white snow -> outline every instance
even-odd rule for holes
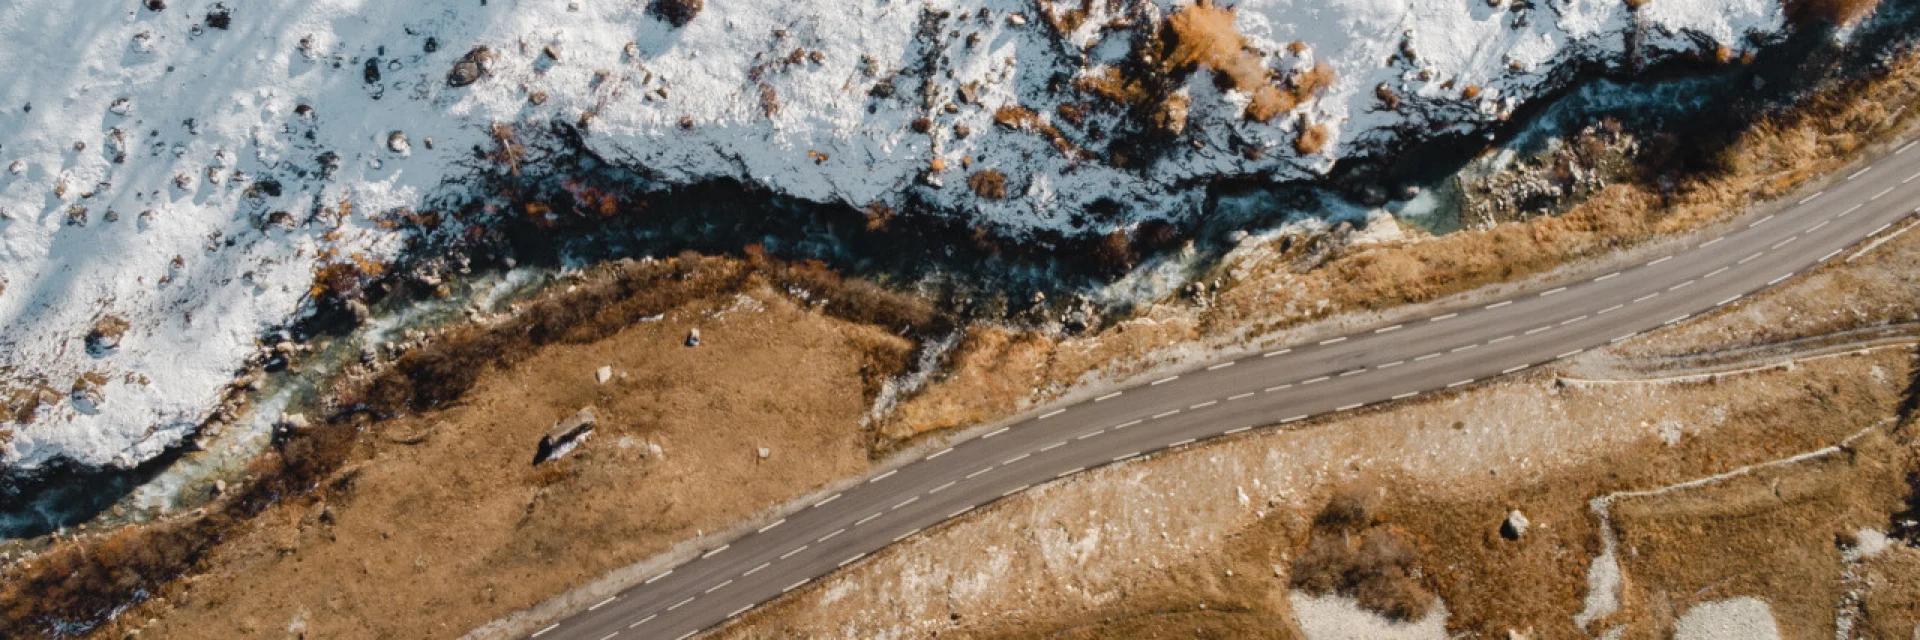
[[[1699,603],[1689,608],[1675,621],[1674,640],[1778,640],[1782,638],[1768,603],[1753,597],[1737,597]]]
[[[1057,105],[1089,98],[1048,84],[1085,72],[1073,57],[1108,60],[1125,53],[1114,30],[1078,28],[1067,45],[1058,44],[1030,0],[730,0],[712,3],[682,30],[649,17],[634,0],[403,2],[348,0],[233,0],[229,29],[207,26],[208,0],[175,0],[156,14],[136,0],[13,0],[0,8],[0,165],[0,219],[0,392],[34,389],[53,399],[27,424],[11,424],[0,466],[31,468],[60,456],[91,464],[128,465],[151,457],[201,422],[265,330],[298,314],[320,255],[390,260],[402,240],[370,218],[396,208],[427,208],[432,195],[456,195],[494,121],[536,127],[594,112],[586,142],[594,152],[671,183],[733,177],[805,199],[849,204],[923,202],[942,212],[1013,230],[1080,230],[1197,213],[1205,180],[1222,176],[1306,177],[1328,168],[1335,157],[1393,143],[1397,125],[1440,121],[1457,130],[1491,122],[1553,81],[1552,72],[1586,59],[1622,68],[1626,33],[1639,31],[1643,57],[1696,49],[1693,34],[1740,48],[1746,36],[1780,31],[1780,10],[1772,0],[1658,0],[1636,16],[1620,0],[1542,0],[1523,13],[1479,0],[1248,0],[1238,3],[1238,25],[1277,68],[1329,61],[1340,78],[1321,99],[1263,125],[1242,120],[1243,97],[1223,94],[1199,75],[1187,85],[1194,104],[1185,142],[1145,169],[1112,168],[1102,143],[1061,122],[1090,158],[1069,159],[1041,134],[995,126],[993,112],[1002,105],[1023,104],[1052,122]],[[446,72],[468,49],[484,43],[499,55],[490,76],[467,88],[448,87]],[[133,323],[119,349],[92,356],[81,340],[97,318],[110,312]],[[1304,117],[1339,131],[1327,155],[1301,158],[1289,146]],[[1013,198],[983,201],[965,187],[966,165],[1005,171]],[[1382,82],[1430,102],[1421,109],[1381,110],[1372,92]],[[900,74],[893,98],[870,97],[876,82],[909,68],[931,68],[931,88]],[[67,399],[75,381],[89,372],[106,378],[99,405]],[[1079,214],[1101,198],[1126,203],[1116,220],[1095,220]],[[944,112],[961,84],[979,82],[979,103]],[[919,184],[935,155],[947,161],[938,187]],[[1384,64],[1405,38],[1418,63]],[[937,121],[931,136],[915,133],[910,123],[925,114]],[[1477,105],[1457,98],[1467,83],[1485,87]],[[1176,11],[1184,1],[1153,0],[1153,14]],[[320,155],[338,153],[337,167],[323,177]],[[1087,126],[1111,126],[1121,116],[1095,114]],[[1285,53],[1294,39],[1311,45],[1305,56]],[[291,225],[264,222],[279,210],[291,213]],[[376,58],[379,81],[367,83],[367,61]],[[270,177],[282,186],[276,197],[260,186]],[[1267,148],[1251,160],[1240,144]]]
[[[1360,607],[1354,599],[1337,595],[1313,596],[1291,591],[1287,596],[1301,630],[1308,640],[1441,640],[1449,637],[1446,626],[1447,612],[1444,603],[1436,602],[1425,616],[1416,621],[1398,622]]]

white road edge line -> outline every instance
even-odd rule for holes
[[[1177,380],[1181,376],[1175,375],[1176,376],[1171,376],[1157,380],[1151,383],[1150,386],[1155,386]]]
[[[673,570],[668,570],[650,578],[643,582],[643,584],[650,584],[666,577],[673,573]]]
[[[1170,443],[1167,445],[1169,448],[1181,446],[1195,442],[1197,438],[1188,438],[1182,440]]]
[[[991,438],[992,437],[1004,433],[1010,429],[1010,427],[1002,427],[993,431],[983,435],[981,439]]]
[[[1061,408],[1045,413],[1038,417],[1039,420],[1044,420],[1061,414],[1065,412],[1066,408]]]
[[[1391,397],[1390,400],[1400,400],[1417,396],[1420,392],[1406,392],[1404,393],[1398,394]]]
[[[932,460],[951,452],[953,450],[952,446],[927,456],[922,460]]]
[[[1307,419],[1311,416],[1304,414],[1285,419],[1280,422],[1282,425]]]
[[[1522,364],[1524,365],[1519,365],[1502,370],[1501,374],[1504,375],[1511,374],[1528,368],[1532,365]]]
[[[1824,191],[1819,191],[1800,200],[1798,204],[1803,205],[1824,195]]]
[[[897,473],[897,468],[886,472],[867,481],[868,485],[885,479]],[[1006,430],[1003,427],[1002,431]]]
[[[1435,322],[1442,321],[1454,318],[1458,316],[1457,312],[1453,313],[1449,313],[1434,317],[1429,319],[1429,322]]]
[[[1220,363],[1207,367],[1207,371],[1215,371],[1235,366],[1237,362],[1230,361],[1228,362]]]
[[[866,554],[862,553],[849,558],[840,562],[837,566],[837,568],[843,568],[848,565],[858,561],[866,556]]]
[[[1363,407],[1367,404],[1363,402],[1361,403],[1354,403],[1335,408],[1335,411],[1343,412],[1346,411]]]
[[[559,623],[554,623],[532,634],[530,637],[537,638],[546,633],[551,631],[559,626]]]
[[[783,594],[790,592],[808,583],[808,580],[802,580],[786,587],[782,591]]]
[[[705,553],[700,556],[701,559],[706,559],[718,554],[730,548],[730,544],[725,544],[721,546]]]
[[[1777,277],[1767,282],[1767,286],[1772,286],[1792,277],[1796,274],[1792,273],[1788,273]]]
[[[917,528],[913,530],[902,534],[893,538],[893,542],[897,543],[920,532],[922,530]]]
[[[837,493],[813,505],[814,508],[819,508],[841,497],[842,493]]]
[[[1253,426],[1245,426],[1228,430],[1223,432],[1223,435],[1230,435],[1245,432],[1251,430]]]
[[[1077,467],[1060,473],[1055,476],[1056,479],[1065,477],[1085,470],[1084,466],[1080,467]]]
[[[1584,352],[1586,349],[1576,349],[1555,356],[1554,360],[1564,359]]]
[[[1398,324],[1381,328],[1373,330],[1375,334],[1382,334],[1387,333],[1401,329],[1405,325]]]
[[[1602,282],[1613,278],[1619,276],[1621,272],[1616,271],[1602,276],[1597,277],[1592,280],[1594,282]],[[1714,241],[1719,241],[1717,237]]]
[[[1262,358],[1268,358],[1286,354],[1291,352],[1293,349],[1288,348],[1269,352],[1263,354]]]
[[[1538,297],[1544,297],[1549,296],[1563,292],[1567,290],[1567,287],[1563,286],[1538,293]]]
[[[1675,256],[1669,255],[1649,262],[1644,265],[1649,267],[1658,265],[1670,260]]]
[[[1099,402],[1121,396],[1124,392],[1117,391],[1094,398],[1094,402]]]
[[[1332,338],[1320,341],[1318,344],[1322,346],[1331,345],[1346,341],[1348,337],[1342,336],[1340,337]]]
[[[1449,388],[1450,389],[1474,383],[1474,379],[1467,379],[1447,384],[1445,388]]]
[[[1029,488],[1031,485],[1023,485],[1003,493],[1000,497],[1004,498],[1021,492]]]
[[[775,528],[785,523],[786,519],[783,518],[765,526],[757,530],[757,533],[763,534],[770,530]]]
[[[1483,307],[1483,309],[1492,310],[1512,304],[1512,300],[1508,300],[1487,305]]]
[[[1714,306],[1724,306],[1739,300],[1742,296],[1738,295],[1734,295],[1719,302]]]

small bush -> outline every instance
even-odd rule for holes
[[[1302,129],[1294,141],[1295,150],[1302,155],[1310,155],[1319,153],[1325,149],[1330,140],[1330,135],[1324,124],[1316,123]]]
[[[978,197],[991,200],[1003,200],[1007,198],[1006,176],[996,169],[986,169],[974,173],[968,177],[967,184]]]
[[[1823,23],[1838,26],[1847,26],[1865,18],[1877,8],[1880,0],[1782,0],[1788,19],[1792,24],[1801,27],[1812,27]]]
[[[1361,607],[1397,620],[1411,620],[1423,617],[1437,598],[1415,578],[1418,554],[1401,533],[1389,526],[1377,525],[1380,493],[1374,486],[1363,484],[1339,490],[1315,518],[1314,528],[1306,548],[1294,559],[1290,574],[1290,586],[1315,596],[1335,593],[1354,598]]]
[[[677,28],[683,27],[693,19],[704,7],[704,0],[651,0],[647,9],[648,13],[668,23]]]

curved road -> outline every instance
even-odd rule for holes
[[[698,557],[540,630],[531,636],[546,639],[685,638],[853,563],[882,548],[987,503],[1062,476],[1201,440],[1450,389],[1539,366],[1713,310],[1827,260],[1850,258],[1915,224],[1905,220],[1920,202],[1920,153],[1909,143],[1858,172],[1834,178],[1817,191],[1757,210],[1699,236],[1674,252],[1624,268],[1546,284],[1495,303],[1441,310],[1439,314],[1284,349],[1250,353],[1074,404],[1059,405],[882,473]]]

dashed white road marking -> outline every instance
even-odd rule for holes
[[[1384,369],[1393,367],[1398,366],[1405,363],[1405,360],[1397,360],[1390,362],[1381,364],[1376,367],[1378,369]]]
[[[1178,447],[1195,442],[1196,438],[1189,438],[1169,443],[1168,447]]]
[[[951,452],[954,449],[950,447],[937,452],[936,452],[925,457],[924,460],[932,460]]]
[[[1043,453],[1060,447],[1065,445],[1066,441],[1061,441],[1042,447],[1036,451]]]
[[[1098,397],[1094,399],[1095,402],[1099,402],[1121,396],[1124,392],[1116,391]]]
[[[1025,459],[1031,455],[1030,453],[1024,453],[1004,461],[1003,461],[1002,465],[1009,465]]]
[[[783,588],[782,593],[787,593],[807,584],[808,580],[803,580]]]
[[[1691,285],[1697,282],[1697,280],[1689,280],[1670,286],[1666,291],[1674,291]]]
[[[810,545],[803,545],[781,555],[778,559],[783,560],[787,559],[804,551],[809,548]]]
[[[897,543],[918,533],[922,530],[917,528],[913,530],[899,535],[893,538],[893,542]]]
[[[1303,414],[1303,415],[1294,416],[1281,421],[1281,424],[1286,424],[1303,420],[1307,419],[1311,416]]]
[[[1730,269],[1730,267],[1723,266],[1704,275],[1703,278],[1711,278],[1721,274]]]
[[[1566,291],[1568,287],[1562,286],[1563,287],[1558,287],[1539,293],[1538,296],[1543,297],[1554,295]]]
[[[1798,236],[1792,236],[1773,245],[1769,250],[1777,250],[1793,242],[1798,239]]]
[[[750,576],[770,566],[771,562],[765,562],[743,573],[742,577]]]
[[[1872,231],[1867,235],[1871,236],[1876,235],[1890,227],[1892,223],[1890,222],[1881,225]]]
[[[1176,376],[1171,376],[1157,380],[1151,383],[1150,386],[1155,386],[1170,382],[1177,380],[1181,376],[1175,375]]]
[[[1152,416],[1151,415],[1151,419],[1158,419],[1174,415],[1180,413],[1180,410],[1176,409],[1156,414]]]
[[[816,540],[816,543],[822,543],[844,532],[845,528],[842,528],[826,535]]]
[[[837,568],[843,568],[848,565],[858,561],[866,556],[866,554],[862,553],[846,559],[837,564]]]
[[[1328,376],[1319,376],[1314,378],[1308,379],[1300,382],[1301,385],[1309,385],[1325,381],[1331,378]]]
[[[1656,266],[1670,260],[1675,256],[1669,255],[1654,260],[1647,263],[1645,266]]]
[[[1530,336],[1543,332],[1551,330],[1553,327],[1549,325],[1534,328],[1523,332],[1523,335]]]
[[[1392,400],[1400,400],[1417,396],[1419,392],[1406,392],[1399,394],[1395,395],[1390,398]]]
[[[1030,485],[1022,485],[1020,486],[1002,493],[1000,497],[1004,498],[1021,492],[1030,487]]]
[[[980,437],[983,439],[990,438],[1000,434],[1004,433],[1010,429],[1010,427],[1002,427]]]
[[[697,633],[697,631],[689,631],[676,638],[675,640],[685,640],[689,638]]]
[[[1699,245],[1698,248],[1705,248],[1717,243],[1725,239],[1725,235],[1716,237]]]
[[[934,494],[954,486],[959,481],[950,481],[928,491],[929,494]]]
[[[1488,340],[1486,344],[1491,345],[1514,339],[1517,336],[1509,334],[1501,337]]]
[[[668,570],[650,578],[643,582],[643,584],[650,584],[664,578],[673,573],[673,570]]]
[[[1554,357],[1555,360],[1564,359],[1584,352],[1584,349],[1576,349],[1574,350],[1559,354]]]
[[[1078,436],[1075,440],[1083,440],[1103,434],[1106,429],[1101,429]]]
[[[1826,220],[1818,223],[1810,227],[1806,231],[1807,233],[1811,233],[1825,226],[1831,222],[1831,220]]]
[[[1387,333],[1401,329],[1403,325],[1398,324],[1387,327],[1379,328],[1374,330],[1374,334],[1382,334]]]
[[[1457,353],[1467,351],[1478,347],[1478,344],[1470,344],[1454,348],[1448,351],[1450,353]]]
[[[1085,470],[1084,466],[1078,467],[1056,474],[1055,478],[1062,478]]]
[[[1787,273],[1768,281],[1767,286],[1771,286],[1790,278],[1795,274],[1793,273]]]
[[[1830,260],[1840,254],[1845,249],[1836,249],[1823,256],[1820,260],[1820,262],[1824,262]]]
[[[1622,273],[1617,271],[1597,277],[1592,280],[1594,282],[1603,282],[1618,276]]]
[[[1824,191],[1819,191],[1800,200],[1798,204],[1803,205],[1824,195]]]
[[[818,508],[830,503],[839,498],[843,494],[837,493],[813,505],[814,508]]]
[[[1891,192],[1893,189],[1893,187],[1888,187],[1869,198],[1869,201],[1877,200]]]
[[[1215,371],[1235,366],[1237,362],[1230,361],[1228,362],[1220,363],[1207,367],[1207,371]]]
[[[1218,403],[1217,399],[1216,401],[1209,401],[1189,406],[1189,410],[1195,410],[1211,406]]]
[[[1295,385],[1291,383],[1265,388],[1262,392],[1270,393],[1291,388]]]
[[[1851,207],[1834,216],[1837,218],[1845,217],[1851,213],[1861,208],[1864,204],[1856,204]]]
[[[532,634],[530,637],[537,638],[546,633],[551,631],[559,626],[559,623],[554,623]]]
[[[1348,377],[1364,373],[1368,370],[1362,368],[1341,372],[1337,377]]]
[[[1335,411],[1342,412],[1363,407],[1366,403],[1355,403],[1342,406],[1336,408]]]
[[[963,479],[969,479],[969,480],[989,472],[994,468],[992,467],[986,467],[969,474]]]
[[[729,579],[713,586],[704,591],[704,594],[711,594],[733,583],[733,579]]]
[[[1851,181],[1860,176],[1868,172],[1874,167],[1868,166],[1850,174],[1844,179],[1847,181]]]
[[[728,614],[727,618],[731,618],[740,615],[753,607],[755,605],[745,605]],[[604,637],[600,640],[606,640]]]
[[[1233,401],[1251,397],[1255,395],[1253,392],[1249,392],[1227,397],[1227,401]]]
[[[854,522],[853,526],[860,526],[880,517],[881,513],[876,512],[860,519]]]
[[[1636,298],[1631,301],[1631,303],[1635,304],[1649,300],[1659,296],[1660,295],[1657,291],[1656,293],[1647,294]]]
[[[1342,336],[1340,337],[1332,338],[1320,341],[1318,344],[1322,346],[1331,345],[1346,341],[1348,337]]]
[[[658,614],[651,614],[633,623],[628,626],[629,629],[635,628],[656,618]]]
[[[890,470],[867,481],[868,484],[872,484],[890,477],[899,471],[895,468],[894,470]],[[1004,431],[1005,427],[1001,430]]]
[[[1663,325],[1672,325],[1677,324],[1686,320],[1692,315],[1690,314],[1683,315],[1672,318],[1664,322]]]
[[[1245,426],[1227,430],[1223,432],[1223,435],[1230,435],[1245,432],[1251,430],[1253,426]]]
[[[1415,357],[1413,360],[1417,362],[1439,357],[1443,355],[1441,352],[1437,352]]]
[[[1724,306],[1731,303],[1739,300],[1742,296],[1738,295],[1734,295],[1719,302],[1714,306]]]
[[[730,544],[726,544],[700,555],[701,559],[706,559],[718,554],[730,548]]]
[[[1616,344],[1636,337],[1639,334],[1636,332],[1619,336],[1610,340],[1609,344]]]
[[[1063,409],[1056,409],[1041,415],[1038,419],[1043,420],[1059,415],[1065,412],[1066,409],[1062,408]]]
[[[1894,152],[1894,155],[1898,155],[1903,153],[1912,147],[1917,143],[1913,142],[1910,142],[1902,146]]]
[[[1580,322],[1588,319],[1590,315],[1583,314],[1583,315],[1565,320],[1559,323],[1559,326],[1566,326]]]
[[[609,640],[619,635],[619,631],[614,631],[603,636],[598,640]],[[735,615],[737,615],[737,611]]]
[[[1429,319],[1429,322],[1435,322],[1442,321],[1454,318],[1458,316],[1457,312],[1453,313],[1449,313],[1433,317]]]
[[[1268,358],[1286,354],[1291,352],[1292,348],[1287,348],[1269,352],[1263,354],[1262,358]]]
[[[785,523],[787,520],[783,518],[758,529],[757,533],[763,534]]]
[[[1602,315],[1624,308],[1625,304],[1617,304],[1596,312],[1596,315]]]
[[[1776,214],[1769,214],[1756,220],[1748,225],[1749,229],[1758,226],[1773,219]]]
[[[1489,310],[1500,308],[1512,304],[1512,300],[1506,300],[1484,306],[1483,308]]]
[[[1760,257],[1763,255],[1763,252],[1756,252],[1748,256],[1736,262],[1736,264],[1744,264]]]
[[[1920,173],[1916,173],[1902,180],[1901,184],[1905,184],[1914,180],[1920,177]]]
[[[1116,425],[1111,429],[1118,430],[1139,424],[1144,420],[1138,419],[1137,419]]]
[[[948,515],[946,519],[953,519],[972,511],[975,507],[967,507],[954,512]]]
[[[1527,369],[1532,365],[1523,364],[1507,368],[1501,371],[1502,375],[1510,374]]]
[[[1472,379],[1466,379],[1447,384],[1446,387],[1450,389],[1471,384],[1475,381]]]
[[[667,611],[672,611],[691,602],[696,598],[693,597],[689,597],[667,608]]]
[[[914,496],[892,506],[889,510],[896,510],[909,505],[919,500],[921,496]]]

